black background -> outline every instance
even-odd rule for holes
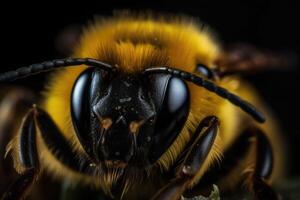
[[[74,2],[13,2],[1,6],[1,32],[0,42],[1,55],[0,72],[37,62],[62,57],[55,48],[54,42],[59,32],[69,25],[76,24],[85,25],[97,15],[111,15],[114,9],[133,9],[131,10],[150,9],[157,11],[186,14],[199,17],[204,22],[209,25],[217,32],[219,37],[224,44],[243,42],[253,44],[261,48],[267,48],[277,51],[288,50],[299,53],[299,8],[295,3],[288,1],[225,1],[210,0],[198,1],[183,0],[179,1],[111,1],[86,2],[88,1]],[[300,174],[298,156],[300,141],[300,137],[298,117],[300,113],[299,107],[298,86],[300,75],[298,65],[294,71],[282,71],[258,74],[247,78],[255,84],[259,92],[274,111],[278,117],[288,141],[288,146],[290,150],[291,160],[289,174]],[[43,75],[16,82],[20,84],[37,89],[43,88]]]

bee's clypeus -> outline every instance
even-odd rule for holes
[[[176,200],[182,197],[196,197],[214,184],[218,185],[222,193],[238,189],[243,181],[258,199],[277,199],[277,195],[270,186],[280,173],[281,155],[273,155],[274,150],[281,152],[280,140],[275,125],[267,112],[268,120],[260,110],[265,110],[259,97],[251,86],[238,77],[238,63],[234,63],[234,76],[230,72],[228,52],[224,52],[214,40],[209,31],[197,28],[197,24],[190,23],[186,18],[173,20],[163,18],[155,19],[140,17],[123,16],[104,20],[95,23],[83,34],[72,58],[60,59],[37,64],[0,74],[0,82],[4,83],[38,73],[56,70],[52,75],[41,104],[34,102],[24,117],[20,130],[9,144],[8,150],[13,155],[14,165],[20,176],[8,189],[2,199],[21,199],[38,180],[39,174],[44,170],[64,181],[68,181],[101,190],[109,197],[137,200],[141,195],[145,199]],[[243,66],[243,72],[251,70],[251,66]],[[140,189],[141,184],[147,185],[147,189]]]

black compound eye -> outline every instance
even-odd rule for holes
[[[213,72],[210,68],[203,64],[197,64],[197,65],[194,72],[202,75],[209,79],[213,79],[214,78],[214,74]]]
[[[156,112],[157,113],[154,128],[154,134],[153,141],[152,145],[150,149],[149,160],[152,163],[156,161],[171,145],[177,137],[184,125],[186,121],[189,111],[190,101],[190,97],[188,88],[185,82],[179,78],[173,77],[169,75],[155,75],[152,84],[153,89],[151,89],[153,101],[154,101]]]
[[[98,93],[99,89],[101,85],[102,79],[101,71],[94,68],[89,68],[80,74],[74,84],[71,96],[71,110],[72,120],[77,136],[84,147],[88,153],[91,153],[92,142],[91,139],[92,138],[89,134],[91,133],[92,103],[93,100]]]

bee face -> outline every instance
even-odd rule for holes
[[[187,118],[189,111],[189,92],[185,82],[177,78],[166,75],[155,75],[147,76],[140,74],[124,74],[120,73],[112,74],[106,74],[101,70],[94,68],[89,68],[79,76],[74,85],[72,93],[71,106],[72,118],[76,133],[79,140],[87,153],[98,162],[112,163],[118,166],[125,166],[129,164],[133,165],[146,166],[155,162],[165,151],[172,143],[180,132]]]

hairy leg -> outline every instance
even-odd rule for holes
[[[0,168],[1,168],[4,160],[3,160],[5,152],[5,148],[8,143],[12,138],[15,135],[13,134],[17,131],[14,129],[20,125],[21,121],[21,116],[22,116],[26,113],[27,109],[31,106],[34,100],[34,96],[33,95],[30,91],[22,89],[13,89],[8,92],[9,93],[3,94],[1,92],[0,101],[0,158]],[[4,90],[6,89],[4,88],[0,88]],[[1,173],[1,169],[0,169],[0,173]]]
[[[242,132],[241,134],[227,151],[223,154],[223,158],[219,166],[217,165],[210,169],[192,189],[186,191],[185,196],[191,197],[200,195],[204,191],[206,191],[207,187],[213,184],[219,183],[224,186],[224,182],[227,189],[232,189],[231,182],[236,182],[233,186],[236,188],[245,181],[242,179],[247,179],[246,185],[253,193],[257,199],[277,199],[277,196],[271,187],[268,182],[272,173],[273,157],[272,148],[268,139],[264,133],[259,129],[255,127],[251,127]],[[255,151],[254,158],[248,156],[250,148],[254,148]],[[245,166],[247,158],[252,158],[250,163]],[[247,169],[248,172],[245,177],[245,168],[249,168],[249,164],[254,167]]]
[[[155,200],[178,200],[188,188],[188,187],[197,174],[197,173],[201,168],[208,155],[211,150],[216,138],[218,130],[219,122],[216,117],[208,117],[201,122],[196,130],[195,134],[197,137],[191,147],[186,154],[179,171],[177,171],[176,177],[168,184],[159,191],[152,199]],[[207,129],[202,133],[204,134],[200,134],[205,126]]]
[[[13,200],[20,199],[24,196],[31,186],[36,178],[39,172],[39,164],[37,152],[36,141],[36,132],[34,116],[35,114],[32,108],[26,115],[21,126],[20,133],[20,145],[19,149],[20,163],[22,166],[21,176],[10,186],[6,193],[2,196],[2,200]]]
[[[276,193],[271,187],[269,183],[269,180],[271,176],[273,168],[274,159],[272,147],[269,140],[264,133],[259,129],[254,127],[249,130],[253,133],[252,134],[256,136],[256,161],[254,170],[252,174],[250,174],[250,179],[253,179],[250,183],[252,186],[253,191],[257,199],[261,200],[264,199],[268,199],[273,200],[278,199],[278,197]]]
[[[89,167],[93,167],[90,164],[90,160],[84,155],[80,155],[72,151],[72,149],[70,145],[61,134],[59,130],[54,123],[48,114],[40,109],[34,107],[27,112],[20,129],[19,135],[15,138],[17,141],[13,143],[11,147],[14,151],[14,159],[17,170],[21,175],[9,188],[7,192],[3,195],[2,199],[5,200],[19,199],[23,197],[35,181],[40,170],[39,167],[39,157],[37,151],[36,140],[37,132],[36,128],[40,129],[40,134],[46,145],[56,158],[59,161],[66,166],[70,167],[72,170],[80,172],[89,172]]]

